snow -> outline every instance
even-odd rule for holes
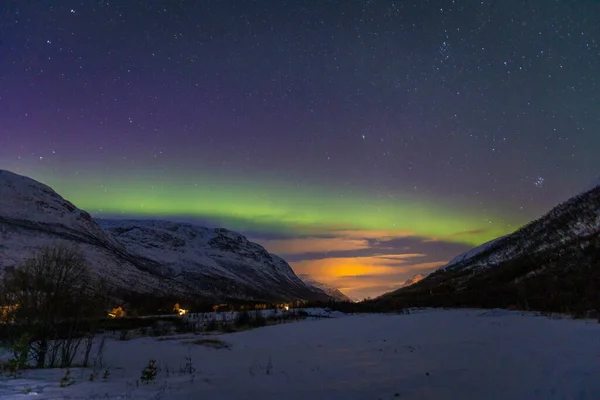
[[[600,180],[586,191],[558,205],[543,216],[509,235],[498,238],[474,248],[454,258],[446,265],[440,268],[440,271],[458,268],[467,268],[472,269],[474,273],[496,266],[506,261],[520,256],[527,253],[531,254],[556,249],[566,244],[572,243],[576,237],[582,238],[597,233],[597,227],[600,223],[600,211],[598,200],[600,193]]]
[[[338,301],[351,301],[351,299],[337,288],[332,286],[315,280],[314,278],[307,274],[299,274],[298,277],[308,286],[324,292]]]
[[[422,310],[408,315],[357,315],[334,318],[312,319],[235,333],[209,336],[182,335],[168,340],[146,337],[127,341],[107,340],[104,359],[110,372],[109,379],[88,380],[89,370],[71,370],[76,383],[61,389],[58,382],[65,372],[60,370],[29,371],[17,380],[0,379],[0,395],[3,400],[32,398],[41,399],[216,399],[396,399],[596,399],[600,398],[600,340],[600,324],[584,320],[553,319],[507,310]],[[150,359],[155,359],[161,369],[154,384],[137,384],[141,371]],[[228,348],[218,349],[192,344],[194,340],[207,337],[219,339],[229,344]],[[192,375],[178,372],[185,362],[189,356],[196,371]],[[37,395],[23,394],[27,388]]]
[[[143,255],[171,268],[175,274],[179,274],[183,271],[195,269],[189,266],[201,267],[204,273],[223,277],[244,282],[244,278],[235,274],[229,266],[225,267],[221,264],[242,263],[246,269],[253,269],[258,273],[268,275],[272,278],[284,278],[295,284],[303,285],[286,263],[282,268],[277,259],[258,244],[248,241],[243,235],[223,229],[212,229],[199,226],[193,224],[158,220],[111,220],[103,219],[98,221],[101,226],[110,232],[133,253]]]
[[[8,171],[0,170],[0,217],[12,221],[26,221],[30,224],[35,224],[39,227],[43,226],[48,227],[61,228],[61,232],[67,232],[73,235],[82,236],[91,236],[102,242],[119,247],[111,236],[107,234],[95,223],[87,212],[79,209],[71,203],[63,198],[49,187],[32,179],[12,173]]]
[[[470,259],[490,249],[501,240],[507,236],[503,236],[498,238],[497,238],[476,247],[466,252],[459,255],[454,258],[446,265],[441,267],[440,270],[444,270],[450,268],[455,265],[462,262]]]
[[[219,299],[234,297],[242,299],[301,299],[305,300],[328,299],[323,293],[311,290],[295,275],[289,264],[279,257],[269,253],[261,246],[248,240],[240,234],[224,229],[211,229],[191,224],[149,220],[131,221],[93,220],[90,215],[63,198],[48,186],[29,178],[0,169],[0,271],[7,267],[18,265],[41,247],[60,242],[77,245],[85,256],[93,272],[106,279],[115,286],[145,293],[159,293],[186,297],[192,295]]]
[[[401,288],[407,287],[415,284],[419,282],[424,279],[425,279],[426,276],[422,274],[417,274],[408,279],[402,284]]]
[[[314,294],[294,273],[289,264],[279,257],[269,253],[261,246],[250,241],[241,234],[224,229],[211,229],[188,223],[154,220],[112,220],[102,219],[97,222],[115,237],[131,254],[152,260],[164,267],[167,275],[188,283],[194,279],[201,281],[207,276],[221,280],[226,280],[237,285],[272,294],[277,289],[288,298],[303,298]]]
[[[194,329],[202,329],[212,321],[223,322],[233,322],[239,314],[239,311],[221,311],[217,312],[189,313],[184,315],[183,318],[189,322],[187,323],[196,328]],[[335,318],[345,315],[342,313],[323,308],[295,308],[288,312],[292,313],[305,312],[309,317],[322,318]],[[289,311],[285,311],[281,309],[265,309],[263,310],[252,310],[246,311],[251,314],[251,315],[256,312],[260,313],[263,317],[268,318],[280,316]]]

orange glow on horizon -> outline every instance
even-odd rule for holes
[[[411,251],[406,248],[407,253],[401,254],[393,252],[398,250],[393,243],[387,244],[395,239],[417,237],[416,232],[387,230],[355,230],[342,228],[320,233],[323,237],[302,237],[279,239],[261,239],[255,240],[270,252],[277,254],[288,260],[296,274],[307,274],[317,281],[333,286],[353,298],[375,297],[384,293],[400,288],[406,280],[417,274],[430,272],[434,269],[446,264],[447,260],[425,262],[419,259],[428,255]],[[383,252],[375,255],[355,256],[358,254],[369,252]],[[421,242],[435,241],[441,238],[421,238]],[[305,259],[298,261],[290,261],[290,256],[299,259],[304,255]],[[465,232],[460,234],[469,235],[478,233],[476,232]]]
[[[375,297],[384,293],[400,288],[405,281],[414,275],[432,270],[446,264],[446,261],[442,261],[408,264],[408,260],[424,256],[421,254],[392,254],[369,257],[335,258],[327,258],[316,260],[308,260],[290,263],[297,274],[308,274],[316,280],[330,285],[337,288],[347,295],[353,298]]]

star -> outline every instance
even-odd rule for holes
[[[539,188],[543,187],[545,180],[543,177],[539,176],[535,179],[534,185]]]
[[[10,33],[2,38],[10,62],[0,63],[0,168],[18,171],[48,185],[80,207],[107,216],[122,213],[127,218],[180,216],[232,229],[247,229],[260,236],[282,239],[335,238],[335,246],[349,246],[354,250],[329,252],[329,257],[384,254],[396,256],[409,247],[429,262],[448,260],[473,246],[511,232],[589,185],[600,171],[598,102],[600,54],[596,20],[598,2],[544,2],[544,7],[522,7],[516,12],[511,2],[407,1],[385,2],[347,2],[342,13],[336,2],[265,2],[251,10],[238,2],[164,1],[127,0],[126,6],[105,1],[47,2],[47,8],[25,0],[7,9]],[[361,267],[376,283],[365,291],[375,297],[384,285],[375,271],[379,261]],[[403,279],[395,262],[385,263],[390,279]],[[354,291],[370,279],[348,279]],[[310,260],[305,265],[327,276],[327,271]],[[508,28],[500,36],[495,30],[499,25]],[[335,272],[344,277],[343,263]]]

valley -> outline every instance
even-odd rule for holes
[[[600,0],[574,1],[411,0],[311,1],[92,0],[0,1],[0,400],[600,400]]]
[[[102,367],[95,381],[88,380],[92,369],[71,368],[72,383],[67,387],[59,387],[66,370],[61,369],[25,371],[17,380],[0,380],[0,391],[5,399],[25,399],[34,394],[37,399],[173,399],[209,398],[221,400],[246,399],[371,399],[498,399],[549,400],[569,398],[595,399],[600,391],[600,366],[598,362],[600,325],[594,321],[551,318],[532,313],[498,310],[448,310],[415,309],[406,315],[346,315],[337,313],[328,318],[310,318],[304,321],[227,334],[188,334],[132,338],[124,341],[115,336],[107,338]],[[150,360],[156,360],[157,374],[148,384],[140,381],[140,375]]]

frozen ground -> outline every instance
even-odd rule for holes
[[[591,321],[555,319],[506,311],[459,310],[439,311],[432,310],[405,315],[362,315],[310,320],[215,336],[232,346],[222,350],[190,343],[205,336],[183,335],[174,340],[143,338],[127,341],[108,340],[104,359],[111,373],[107,381],[88,382],[89,371],[72,371],[76,383],[66,388],[59,388],[59,381],[65,371],[30,371],[18,380],[0,379],[0,400],[23,398],[50,399],[286,399],[366,400],[371,399],[544,399],[600,399],[600,324]],[[155,383],[136,386],[141,370],[154,357],[161,368]],[[189,356],[196,370],[192,375],[178,373],[185,364]],[[32,390],[29,395],[20,394],[26,389]]]

